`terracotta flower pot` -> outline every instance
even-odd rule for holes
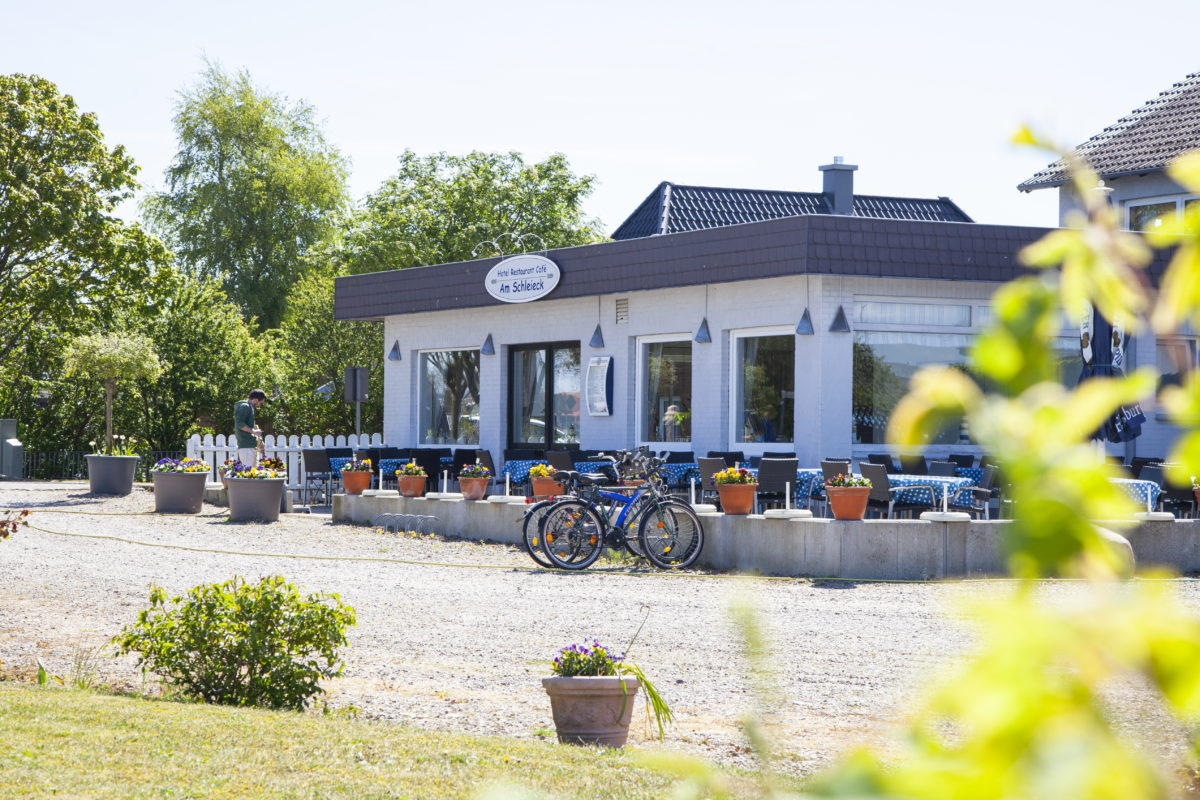
[[[231,521],[256,520],[271,522],[278,520],[281,508],[285,478],[263,479],[228,477],[228,486],[230,517]]]
[[[345,493],[353,495],[359,495],[365,490],[370,488],[371,484],[372,473],[367,471],[352,471],[348,470],[341,472],[341,478]]]
[[[399,491],[403,497],[421,497],[424,493],[426,482],[426,476],[419,476],[397,475]]]
[[[152,472],[155,500],[155,511],[159,513],[198,514],[202,508],[205,486],[209,473]]]
[[[603,676],[599,677],[552,677],[541,680],[550,700],[559,742],[574,744],[596,744],[612,747],[621,747],[626,743],[635,700],[640,684],[636,677]]]
[[[128,495],[132,492],[135,470],[139,460],[138,456],[87,455],[86,460],[88,468],[89,492],[96,494]]]
[[[459,482],[460,490],[463,495],[465,500],[474,501],[481,500],[483,497],[490,479],[482,477],[460,477]]]
[[[562,494],[563,488],[561,484],[548,477],[537,477],[531,476],[530,480],[533,494],[535,498],[543,498]]]
[[[839,487],[826,485],[825,489],[834,518],[838,520],[859,520],[863,519],[872,487]]]
[[[720,498],[721,510],[727,515],[748,515],[753,508],[758,483],[750,484],[718,484],[717,487]]]

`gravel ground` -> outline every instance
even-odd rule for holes
[[[126,538],[164,547],[150,547],[107,539],[58,536],[25,527],[0,547],[0,676],[26,677],[41,659],[52,672],[69,677],[76,661],[98,651],[99,677],[107,684],[139,690],[146,688],[131,658],[112,658],[103,645],[147,605],[148,585],[156,582],[175,594],[201,583],[281,574],[307,591],[336,592],[357,611],[358,624],[349,634],[344,677],[327,685],[331,706],[355,705],[362,715],[430,729],[531,738],[552,732],[549,703],[539,683],[558,647],[596,637],[616,650],[624,647],[649,608],[649,617],[632,654],[670,702],[677,719],[662,746],[653,740],[649,725],[634,724],[633,746],[672,748],[731,765],[754,765],[737,722],[753,704],[728,606],[735,596],[746,596],[758,610],[770,642],[782,698],[773,705],[790,771],[806,773],[825,765],[851,745],[882,742],[917,691],[971,646],[970,625],[955,610],[962,600],[1002,596],[1011,586],[1005,582],[915,583],[902,584],[760,579],[696,573],[666,575],[627,563],[600,563],[584,574],[532,570],[530,559],[515,547],[381,533],[364,527],[334,526],[328,516],[295,514],[269,525],[229,523],[218,507],[206,506],[201,517],[139,515],[153,509],[153,494],[141,489],[122,499],[91,496],[84,485],[0,482],[0,508],[32,508],[31,524],[54,531]],[[1176,756],[1185,745],[1180,730],[1148,711],[1133,711],[1132,722],[1161,754]],[[1045,587],[1047,602],[1068,601],[1078,585],[1062,582]],[[1114,697],[1134,710],[1146,705],[1135,687],[1114,689]],[[1186,580],[1179,585],[1189,600],[1200,607],[1200,584]],[[238,554],[198,552],[180,547],[228,550]]]

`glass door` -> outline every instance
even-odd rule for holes
[[[509,354],[509,447],[517,448],[524,447],[547,449],[553,446],[578,445],[581,407],[580,343],[572,342],[512,347]]]

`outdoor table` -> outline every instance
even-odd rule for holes
[[[1158,500],[1162,490],[1158,483],[1154,481],[1131,479],[1111,478],[1110,481],[1124,491],[1130,499],[1139,504],[1142,510],[1146,510],[1148,499],[1150,508],[1157,507]]]
[[[956,477],[925,475],[901,474],[888,474],[888,482],[893,489],[908,486],[930,485],[934,487],[935,505],[940,506],[942,501],[944,486],[948,491],[948,497],[953,503],[957,494],[961,489],[971,486],[976,485],[977,481],[964,477]],[[902,490],[894,493],[894,500],[897,504],[910,503],[922,503],[927,501],[929,496],[926,490],[920,489]]]
[[[385,476],[393,476],[395,472],[406,464],[411,462],[412,458],[389,458],[385,459],[381,459],[378,465],[376,465],[376,471],[382,470]],[[442,470],[452,469],[454,461],[453,457],[440,457],[439,461]],[[331,467],[333,463],[335,459],[331,459]]]
[[[982,478],[984,470],[982,467],[960,467],[955,470],[957,476],[967,478],[971,480],[973,485],[977,485]]]
[[[793,503],[795,507],[806,504],[816,488],[823,485],[823,473],[822,469],[798,468],[796,472],[796,480],[794,484],[794,492]],[[749,472],[757,478],[759,468],[747,468]]]
[[[544,460],[510,460],[505,463],[501,471],[509,477],[510,481],[513,486],[521,486],[528,482],[530,469],[537,464],[549,464]]]
[[[676,463],[666,463],[661,466],[668,485],[676,487],[686,486],[694,479],[699,479],[698,463],[693,462],[680,462]]]

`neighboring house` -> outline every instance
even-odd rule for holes
[[[1148,230],[1162,214],[1180,211],[1189,203],[1199,202],[1196,195],[1186,191],[1167,176],[1165,169],[1175,157],[1200,148],[1200,75],[1198,71],[1077,147],[1074,151],[1086,160],[1112,190],[1110,201],[1122,211],[1126,227],[1132,230]],[[1077,197],[1068,185],[1065,164],[1060,159],[1019,184],[1017,188],[1025,192],[1046,188],[1059,188],[1060,224],[1064,222],[1068,213],[1079,206]]]
[[[1166,175],[1166,168],[1176,157],[1200,148],[1200,72],[1192,74],[1077,147],[1074,152],[1086,159],[1112,191],[1109,201],[1120,210],[1126,229],[1141,231],[1152,229],[1164,215],[1181,212],[1200,200],[1196,194],[1187,191]],[[1130,365],[1148,364],[1150,352],[1165,383],[1179,383],[1187,372],[1198,366],[1198,339],[1189,328],[1177,335],[1156,338],[1149,332],[1131,339]],[[1071,211],[1079,207],[1078,197],[1067,183],[1066,165],[1060,159],[1018,185],[1018,189],[1025,192],[1046,188],[1059,188],[1060,225]],[[1180,432],[1165,423],[1160,409],[1156,415],[1160,424],[1151,426],[1138,447],[1142,452],[1162,453],[1166,443]]]

